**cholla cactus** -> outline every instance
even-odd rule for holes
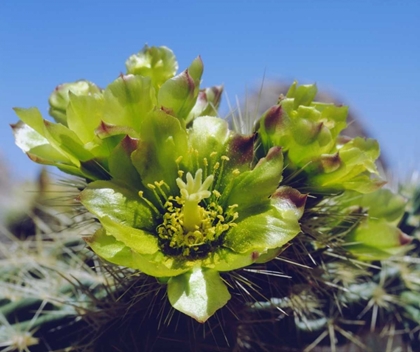
[[[401,253],[407,237],[396,227],[404,211],[405,201],[388,191],[380,189],[383,182],[376,177],[375,159],[380,155],[377,141],[362,138],[344,139],[339,134],[346,126],[347,108],[315,102],[316,87],[292,85],[287,95],[283,97],[258,120],[252,134],[246,135],[234,131],[216,114],[222,88],[199,89],[204,64],[199,57],[183,72],[175,76],[178,64],[169,48],[146,47],[126,61],[127,74],[121,76],[103,90],[86,80],[59,86],[50,98],[50,113],[57,123],[44,120],[36,109],[15,109],[21,121],[13,126],[17,145],[34,161],[55,166],[63,171],[83,178],[86,183],[80,190],[77,200],[99,221],[96,230],[84,239],[98,257],[114,264],[118,286],[103,298],[104,310],[99,309],[96,316],[111,325],[116,316],[131,317],[137,311],[159,312],[154,329],[160,330],[162,320],[169,324],[175,312],[167,310],[164,302],[169,301],[172,308],[183,313],[179,318],[214,323],[223,317],[230,322],[219,322],[222,330],[229,328],[234,332],[224,340],[244,350],[267,348],[271,342],[261,333],[269,324],[278,343],[310,349],[330,334],[331,344],[335,343],[334,331],[347,339],[355,339],[346,325],[366,315],[369,309],[351,308],[354,302],[363,301],[363,297],[343,294],[367,286],[374,274],[369,267],[373,261],[386,260]],[[391,295],[382,297],[389,307],[398,301]],[[295,334],[284,336],[289,329],[305,337],[297,342]],[[112,335],[126,336],[122,330],[116,329]],[[366,308],[378,303],[367,299]],[[249,321],[261,321],[250,329]],[[351,312],[346,316],[342,313],[348,306]],[[162,312],[168,312],[168,318],[162,319]],[[332,296],[342,302],[338,307]],[[372,290],[372,298],[379,290]]]

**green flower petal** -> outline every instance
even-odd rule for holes
[[[84,148],[83,144],[76,134],[76,133],[70,130],[64,125],[54,123],[44,120],[45,127],[47,132],[46,136],[50,143],[57,149],[61,151],[71,160],[74,165],[79,165],[81,161],[87,161],[93,159],[94,155]]]
[[[75,82],[69,83],[65,83],[58,86],[56,88],[49,98],[49,104],[50,106],[49,113],[55,120],[57,122],[67,126],[68,122],[68,114],[67,110],[69,103],[71,99],[70,96],[83,96],[87,97],[101,93],[101,89],[91,82],[84,80],[80,80]]]
[[[132,227],[133,231],[139,229],[150,230],[154,229],[154,215],[151,209],[139,195],[134,191],[113,181],[96,181],[89,184],[80,194],[80,201],[89,211],[97,216],[102,223],[103,220],[108,223],[115,222],[115,224],[110,226],[117,228],[117,223],[128,228]],[[116,238],[122,241],[117,234]]]
[[[191,269],[190,267],[180,268],[168,268],[169,264],[165,263],[161,253],[157,253],[152,255],[148,254],[139,254],[111,235],[107,234],[106,230],[101,227],[93,236],[84,238],[84,239],[92,250],[100,257],[112,263],[138,270],[148,275],[156,277],[170,277],[179,275]]]
[[[297,190],[291,187],[287,186],[281,186],[275,191],[271,197],[272,204],[276,206],[276,208],[280,210],[283,218],[293,221],[300,219],[304,213],[307,195],[301,193]]]
[[[158,93],[158,104],[168,111],[170,111],[176,116],[184,120],[186,120],[190,112],[196,103],[202,72],[203,74],[203,66],[201,58],[197,57],[187,70],[167,81],[162,85]]]
[[[54,164],[64,163],[71,164],[70,159],[49,144],[47,139],[41,135],[32,128],[27,125],[21,121],[11,126],[15,137],[15,141],[18,147],[20,147],[25,153],[29,153],[32,159],[36,158],[44,160],[43,164],[56,165]]]
[[[277,188],[282,178],[283,160],[282,148],[272,147],[265,158],[260,159],[258,163],[253,170],[244,172],[231,181],[230,185],[224,192],[222,196],[223,201],[230,205],[237,204],[237,210],[241,219],[250,212],[254,212],[256,208],[260,210],[263,205],[269,201],[269,197]]]
[[[267,249],[280,248],[296,236],[300,231],[300,227],[298,221],[298,216],[291,216],[290,212],[286,211],[286,216],[283,215],[282,210],[271,205],[267,210],[256,215],[249,216],[237,223],[237,226],[233,227],[226,235],[224,246],[229,248],[238,253],[244,253],[254,251],[265,253]]]
[[[380,189],[376,191],[368,194],[361,194],[357,192],[352,192],[350,191],[345,193],[339,203],[346,207],[353,206],[353,205],[362,207],[368,211],[370,217],[380,219],[378,218],[385,219],[389,224],[397,225],[404,214],[407,201],[404,197],[394,193],[388,189]]]
[[[29,126],[34,130],[40,135],[48,139],[46,135],[45,129],[44,120],[41,114],[37,108],[30,108],[26,109],[20,108],[14,108],[15,112],[24,123]]]
[[[157,47],[148,47],[146,44],[140,52],[129,57],[126,62],[127,73],[130,74],[139,75],[150,78],[154,87],[158,88],[166,81],[174,76],[179,68],[175,56],[171,50],[165,46]]]
[[[153,254],[142,254],[132,251],[132,258],[133,268],[137,269],[148,275],[159,278],[164,278],[177,276],[191,270],[191,266],[186,263],[180,263],[173,259],[165,257],[161,252],[157,252]]]
[[[302,85],[298,86],[298,82],[294,81],[293,83],[286,94],[287,98],[294,98],[294,108],[297,109],[299,105],[304,105],[308,106],[311,104],[317,93],[317,88],[315,84],[309,85]]]
[[[194,268],[193,270],[182,275],[171,278],[168,282],[168,297],[171,304],[174,308],[193,318],[202,324],[219,309],[225,305],[231,297],[226,286],[220,277],[218,272],[199,268]]]
[[[312,176],[309,180],[311,185],[338,190],[349,189],[365,193],[376,189],[384,184],[379,180],[372,177],[366,172],[377,173],[375,161],[379,154],[379,146],[376,140],[370,139],[365,139],[357,137],[345,144],[338,150],[337,163],[337,167],[332,168],[324,167],[323,172]]]
[[[195,119],[193,123],[193,127],[189,130],[188,140],[192,149],[198,152],[198,159],[201,160],[205,157],[209,158],[209,156],[212,152],[219,154],[226,150],[225,145],[230,135],[229,127],[226,121],[216,117],[210,116],[203,116]]]
[[[220,248],[211,256],[203,261],[202,266],[203,267],[220,271],[230,271],[245,267],[250,265],[256,262],[260,255],[258,251],[252,251],[245,253],[236,253],[231,250],[227,248]]]
[[[346,248],[360,259],[370,261],[388,259],[390,256],[402,253],[407,249],[403,246],[404,240],[404,234],[396,226],[389,223],[384,219],[376,219],[368,218],[349,234],[346,238],[347,243]]]
[[[127,135],[116,148],[112,152],[109,157],[109,167],[110,173],[114,180],[126,183],[128,185],[135,188],[141,184],[141,180],[139,175],[137,171],[133,165],[131,161],[131,154],[138,148],[139,140],[131,138]]]
[[[16,108],[15,111],[24,123],[31,127],[33,129],[41,136],[45,138],[51,146],[59,152],[59,154],[64,155],[71,163],[77,167],[80,167],[80,161],[87,161],[93,159],[94,157],[89,151],[84,148],[83,144],[76,134],[63,125],[50,122],[43,119],[37,108],[23,109]],[[39,135],[35,138],[39,139],[34,143],[40,143]],[[31,135],[35,137],[35,133]]]
[[[154,90],[151,84],[151,80],[146,77],[130,75],[121,76],[108,86],[104,92],[105,101],[104,114],[103,120],[107,123],[131,128],[138,132],[140,131],[142,123],[156,104],[156,100]]]
[[[77,135],[84,144],[91,142],[96,137],[95,130],[100,124],[104,114],[104,100],[103,96],[99,94],[91,95],[85,95],[79,96],[75,95],[70,92],[69,97],[69,104],[66,112],[67,114],[67,123],[69,128],[77,134]]]
[[[134,165],[141,177],[142,181],[145,186],[164,180],[171,190],[177,190],[176,182],[179,167],[177,161],[181,159],[187,152],[187,135],[186,131],[181,125],[178,119],[165,113],[164,111],[154,111],[153,118],[143,125],[142,132],[142,138],[136,151],[132,152],[132,160]]]
[[[128,267],[133,268],[132,250],[123,243],[118,241],[112,236],[106,234],[105,230],[101,228],[102,229],[97,230],[93,236],[89,237],[85,237],[84,239],[92,250],[100,257],[112,263],[119,265]]]
[[[134,228],[130,226],[124,225],[120,222],[113,221],[108,217],[106,216],[102,218],[101,217],[100,221],[106,231],[108,235],[114,236],[117,240],[122,242],[128,247],[140,254],[152,254],[156,253],[159,249],[157,238],[152,234],[142,230]]]
[[[186,124],[193,120],[199,116],[217,116],[218,108],[220,103],[221,97],[223,90],[223,86],[214,86],[216,87],[207,88],[200,91],[198,95],[197,100],[194,106],[186,119]]]

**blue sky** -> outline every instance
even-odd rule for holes
[[[319,89],[332,92],[350,106],[351,110],[359,115],[374,137],[378,139],[392,167],[401,174],[420,167],[420,0],[347,1],[263,1],[182,1],[117,1],[75,0],[69,1],[25,0],[0,0],[0,151],[10,166],[14,177],[33,177],[38,169],[14,144],[9,124],[18,121],[11,108],[37,106],[47,118],[47,99],[54,87],[60,83],[86,78],[104,87],[125,70],[124,63],[128,56],[140,50],[144,44],[169,46],[175,53],[183,70],[197,55],[201,55],[205,65],[203,86],[223,84],[231,100],[244,97],[246,89],[257,89],[265,73],[266,79],[296,79],[301,83],[317,83]],[[227,112],[226,102],[222,107],[222,114]]]

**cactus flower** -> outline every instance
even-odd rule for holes
[[[384,182],[371,176],[377,174],[375,162],[379,155],[379,146],[376,140],[359,138],[348,140],[338,135],[346,127],[347,107],[313,101],[317,92],[316,85],[304,85],[298,86],[296,81],[289,90],[286,97],[281,97],[278,104],[267,110],[255,126],[261,142],[261,149],[265,152],[274,145],[282,146],[285,153],[285,162],[288,174],[298,174],[304,177],[303,183],[305,191],[318,192],[352,190],[364,193],[372,192],[381,186]]]
[[[175,76],[178,65],[172,51],[165,47],[146,47],[138,53],[127,59],[127,74],[121,76],[102,90],[89,81],[83,80],[58,86],[49,98],[50,112],[56,123],[44,119],[37,108],[26,109],[16,108],[15,110],[21,121],[13,125],[16,143],[32,160],[38,163],[55,166],[64,172],[83,177],[89,180],[110,179],[109,160],[110,156],[125,137],[139,138],[145,121],[153,117],[156,111],[163,110],[179,119],[182,125],[187,125],[196,117],[206,115],[216,115],[222,88],[214,87],[200,90],[200,82],[204,64],[199,57],[194,60],[189,68]]]
[[[177,65],[174,55],[168,48],[146,47],[141,52],[130,57],[126,62],[127,72],[102,90],[86,80],[59,86],[50,97],[51,113],[57,123],[44,120],[37,109],[15,109],[21,121],[13,126],[17,145],[33,160],[39,163],[53,165],[65,172],[85,178],[89,182],[79,197],[80,202],[98,219],[101,226],[93,236],[86,238],[87,244],[102,258],[115,264],[136,269],[167,284],[168,298],[173,307],[203,323],[229,300],[230,294],[220,274],[253,264],[269,261],[280,252],[282,247],[300,232],[299,220],[303,213],[306,197],[293,188],[280,185],[283,169],[283,151],[278,145],[273,145],[257,159],[254,153],[254,136],[245,136],[232,132],[225,121],[216,116],[222,87],[199,89],[204,64],[199,57],[184,71],[175,76]]]
[[[282,247],[300,232],[298,221],[303,212],[306,196],[291,188],[279,186],[283,165],[283,156],[280,148],[274,147],[251,169],[253,138],[238,135],[229,131],[226,122],[216,117],[200,117],[195,119],[190,129],[184,129],[174,117],[162,113],[151,121],[150,129],[156,132],[147,140],[136,140],[128,138],[121,144],[121,153],[116,156],[120,167],[134,174],[129,182],[124,182],[123,178],[117,177],[109,181],[96,181],[89,184],[81,193],[80,200],[85,207],[98,218],[103,227],[92,237],[86,239],[93,250],[101,257],[111,262],[140,270],[167,283],[168,297],[173,307],[201,322],[205,321],[229,301],[230,293],[218,272],[225,272],[272,259]],[[110,159],[110,165],[117,164],[117,160]]]

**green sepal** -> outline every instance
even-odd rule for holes
[[[411,291],[405,290],[407,291],[403,291],[400,295],[401,300],[403,304],[402,305],[405,311],[405,315],[406,315],[418,326],[420,323],[420,292],[415,291]]]
[[[352,230],[345,238],[347,243],[346,248],[355,255],[364,260],[380,260],[387,259],[388,257],[405,251],[404,242],[405,244],[404,234],[397,226],[405,211],[406,200],[399,195],[393,193],[387,189],[381,189],[369,194],[362,194],[352,191],[344,193],[339,202],[344,211],[355,206],[359,207],[368,212],[367,217],[362,219],[359,225]]]
[[[199,268],[194,269],[182,275],[171,278],[168,282],[168,297],[171,304],[174,308],[202,323],[203,323],[219,309],[226,305],[231,296],[225,284],[217,271]]]
[[[150,78],[153,85],[156,89],[160,88],[163,83],[174,76],[178,69],[178,64],[172,50],[164,46],[158,47],[149,47],[146,44],[140,52],[129,57],[126,62],[127,74],[131,74],[138,75]]]

